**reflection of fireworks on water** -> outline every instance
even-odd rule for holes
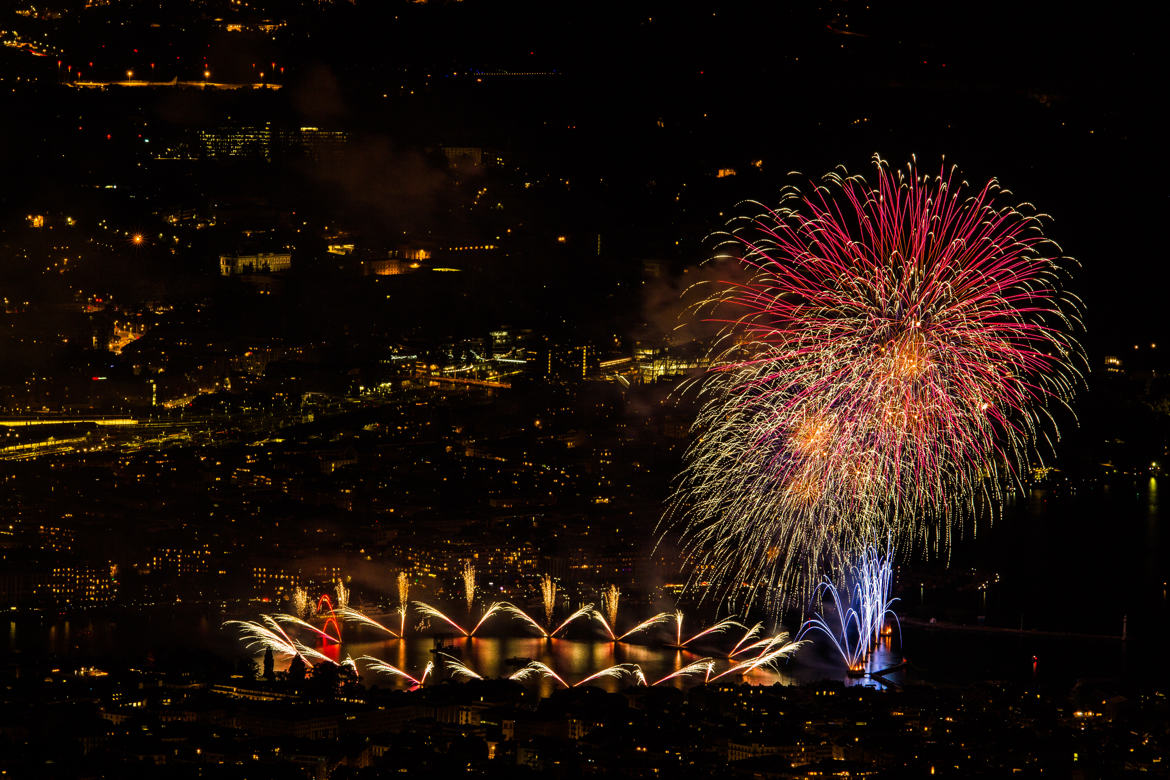
[[[338,579],[335,584],[336,604],[336,608],[344,610],[348,607],[350,591],[342,580]]]
[[[388,627],[364,614],[356,610],[348,608],[341,608],[339,612],[343,620],[347,620],[358,624],[372,627],[385,632],[396,637],[400,635]]]
[[[669,515],[682,521],[682,546],[694,573],[734,602],[803,605],[836,555],[851,557],[871,540],[892,536],[895,544],[929,532],[934,521],[944,522],[935,540],[941,549],[949,545],[951,525],[972,514],[981,496],[993,511],[1001,504],[1005,484],[1031,459],[1055,427],[1048,406],[1065,406],[1079,382],[1084,353],[1075,339],[1082,304],[1062,289],[1067,264],[1028,207],[1012,207],[995,181],[973,191],[944,168],[936,177],[920,175],[914,166],[896,172],[876,158],[876,184],[837,172],[808,194],[787,189],[779,207],[733,224],[722,258],[735,260],[749,277],[709,298],[725,331],[710,355],[713,367],[700,386],[701,408]]]
[[[608,626],[612,627],[617,625],[617,616],[620,597],[620,591],[617,585],[609,585],[602,593],[601,601],[602,607],[608,619]]]
[[[308,617],[309,607],[309,597],[307,589],[303,587],[296,587],[293,592],[292,597],[293,614],[303,619]]]
[[[464,563],[461,574],[468,614],[470,614],[473,607],[476,585],[476,567],[469,561]]]
[[[434,662],[428,662],[421,675],[417,678],[394,666],[374,657],[367,655],[362,655],[358,660],[363,661],[367,663],[367,668],[375,672],[403,678],[410,682],[415,686],[421,687],[425,682],[428,676],[434,670]]]
[[[405,571],[400,571],[397,577],[397,587],[399,599],[400,630],[398,635],[405,636],[405,623],[407,612],[408,597],[410,588],[409,577]]]
[[[545,625],[551,627],[553,613],[555,609],[557,586],[550,575],[544,575],[541,580],[541,586],[542,602],[545,614]]]

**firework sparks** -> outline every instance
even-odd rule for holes
[[[761,599],[773,609],[806,602],[835,556],[851,557],[873,539],[892,537],[896,544],[931,532],[939,521],[935,544],[946,547],[952,526],[981,506],[999,507],[1006,485],[1051,442],[1052,407],[1066,407],[1081,379],[1080,302],[1062,289],[1070,263],[1043,234],[1041,220],[1026,206],[1011,206],[995,181],[973,190],[944,167],[937,176],[921,175],[913,165],[897,172],[875,157],[876,183],[834,172],[808,194],[786,189],[779,207],[733,223],[718,258],[736,261],[749,276],[708,298],[725,330],[709,355],[713,369],[699,384],[700,410],[668,517],[680,519],[683,551],[712,592],[742,604]]]
[[[460,661],[444,653],[443,654],[447,669],[453,677],[467,679],[484,680],[482,676]]]
[[[332,623],[336,633],[335,641],[340,642],[341,631],[339,622],[337,621],[336,616],[332,602],[327,594],[324,594],[317,600],[316,611],[318,615],[322,614],[322,605],[326,605],[331,616],[325,620],[324,628],[328,628]]]
[[[627,675],[634,676],[637,680],[637,672],[634,670],[640,671],[636,664],[624,663],[610,666],[594,673],[573,684],[573,687],[578,687],[599,679],[621,679]]]
[[[726,618],[691,636],[684,641],[682,638],[682,628],[684,616],[682,610],[677,610],[673,617],[676,624],[676,643],[678,647],[685,647],[690,643],[700,638],[722,632],[731,628],[747,628],[740,623],[732,618]]]
[[[502,607],[503,610],[514,617],[530,625],[534,628],[543,636],[549,636],[548,631],[533,618],[524,611],[513,604],[505,603]]]
[[[319,636],[325,640],[334,643],[340,643],[339,639],[314,626],[307,622],[292,615],[282,614],[276,614],[271,617],[279,622],[296,626],[307,630]]]
[[[862,671],[870,647],[871,625],[862,623],[861,616],[855,608],[845,606],[835,585],[829,582],[822,582],[814,593],[814,601],[821,601],[822,592],[831,596],[836,616],[836,628],[833,628],[823,614],[823,606],[815,612],[814,616],[805,622],[797,636],[802,637],[813,631],[818,631],[828,638],[848,668],[854,672]]]
[[[615,585],[609,585],[602,593],[601,601],[602,607],[608,619],[608,626],[616,626],[618,609],[620,597],[620,589]]]
[[[799,641],[790,641],[787,634],[779,634],[772,638],[759,655],[753,658],[734,664],[722,673],[706,678],[711,683],[726,675],[739,674],[746,674],[761,668],[775,668],[778,662],[791,656],[806,643]]]
[[[709,677],[714,667],[714,660],[710,658],[704,658],[686,665],[648,685],[652,687],[669,681],[673,679],[678,679],[701,673]],[[643,683],[645,679],[643,676]]]
[[[364,655],[357,660],[366,662],[367,668],[375,672],[405,679],[416,687],[421,687],[425,682],[428,676],[434,670],[434,662],[428,662],[422,674],[417,678],[398,668],[372,656]]]
[[[560,624],[554,629],[548,633],[548,637],[553,637],[573,622],[580,618],[592,615],[594,611],[594,604],[588,604],[578,609],[571,614]]]
[[[343,580],[339,579],[335,582],[336,608],[343,610],[348,608],[350,590],[345,584]]]
[[[464,563],[461,575],[468,614],[472,611],[476,587],[476,567],[469,561]]]
[[[468,633],[469,636],[474,636],[476,632],[487,620],[498,612],[506,611],[506,602],[494,602],[485,611],[476,624]]]
[[[356,610],[349,608],[341,608],[338,611],[344,621],[349,621],[355,623],[372,627],[378,629],[396,637],[401,636],[388,627],[364,614]]]
[[[439,610],[423,602],[417,601],[414,604],[415,608],[426,616],[440,620],[446,623],[454,628],[464,636],[468,636],[468,631],[445,614]]]
[[[238,628],[241,634],[240,638],[249,649],[263,648],[270,649],[275,653],[291,656],[300,655],[297,644],[283,629],[277,621],[268,615],[261,615],[259,621],[252,621],[230,620],[223,623],[224,627],[232,626]]]
[[[299,618],[306,619],[309,615],[309,597],[307,589],[303,587],[296,587],[293,592],[292,597],[293,613]]]
[[[555,609],[557,590],[557,586],[550,575],[544,575],[541,580],[541,589],[542,599],[545,615],[545,624],[551,627],[552,623],[552,617]]]
[[[669,622],[676,619],[676,614],[669,612],[662,612],[636,625],[632,628],[617,637],[617,641],[622,641],[635,634],[640,633],[656,625]]]
[[[750,645],[743,647],[745,643],[759,635],[763,628],[763,623],[758,622],[745,632],[744,636],[737,643],[728,654],[729,658],[733,657],[738,654],[746,651],[754,645]]]
[[[405,624],[410,586],[408,574],[404,571],[400,571],[397,576],[397,586],[399,601],[400,628],[399,635],[404,637],[405,633]]]

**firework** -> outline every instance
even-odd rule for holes
[[[336,631],[335,641],[340,642],[341,631],[339,622],[337,621],[336,616],[332,602],[327,594],[323,594],[317,601],[315,613],[318,615],[323,614],[322,605],[327,606],[331,617],[326,619],[323,628],[328,628],[331,623]]]
[[[632,628],[617,637],[617,641],[622,641],[635,634],[640,633],[653,626],[663,623],[669,622],[675,619],[675,613],[664,612],[656,615],[636,625]]]
[[[667,529],[679,520],[683,552],[692,565],[692,588],[701,580],[733,603],[803,604],[837,556],[848,560],[874,539],[893,538],[896,544],[923,536],[945,549],[954,525],[983,505],[994,511],[1015,475],[1051,443],[1052,407],[1067,406],[1079,381],[1085,356],[1075,337],[1080,330],[1081,303],[1062,289],[1069,267],[1027,206],[1012,206],[995,181],[973,190],[944,168],[937,176],[920,175],[913,165],[897,173],[875,157],[876,183],[834,172],[808,194],[786,189],[779,207],[733,223],[717,257],[737,262],[748,276],[708,298],[725,330],[709,354],[713,369],[698,383],[701,408],[671,505]]]
[[[300,655],[297,644],[284,630],[276,620],[268,615],[261,615],[259,621],[252,621],[230,620],[223,623],[224,627],[233,626],[239,628],[241,635],[241,639],[249,649],[263,648],[270,649],[275,653],[291,656]]]
[[[554,629],[547,633],[549,637],[553,637],[559,632],[566,628],[570,624],[580,618],[592,615],[594,611],[594,604],[588,604],[579,608],[571,614]]]
[[[351,622],[372,627],[378,629],[396,637],[401,636],[388,627],[364,614],[356,610],[348,608],[340,608],[339,613],[344,621],[347,620]]]
[[[296,587],[293,592],[292,599],[293,612],[299,618],[303,619],[308,617],[309,609],[309,597],[307,589],[303,587]]]
[[[682,638],[682,630],[684,614],[681,610],[677,610],[673,616],[676,626],[676,645],[679,647],[684,647],[693,641],[702,637],[722,632],[730,628],[747,628],[732,618],[727,618],[718,622],[707,628],[702,630],[686,639],[685,642]]]
[[[504,602],[494,602],[488,607],[472,629],[467,634],[472,637],[476,632],[487,620],[498,612],[505,611],[507,604]]]
[[[892,616],[897,622],[897,617],[891,609],[897,600],[889,597],[892,580],[892,552],[888,546],[884,555],[880,555],[876,547],[870,546],[861,553],[859,561],[853,568],[859,604],[858,612],[861,624],[870,628],[871,636],[869,641],[874,645],[878,643],[886,625],[886,615]]]
[[[405,571],[399,571],[397,578],[397,585],[399,600],[400,630],[398,635],[405,636],[405,624],[410,586],[408,575]]]
[[[469,561],[464,563],[461,574],[468,614],[472,610],[476,586],[476,567]]]
[[[834,628],[823,614],[823,607],[815,611],[814,616],[805,622],[797,636],[802,637],[813,631],[817,631],[828,637],[835,649],[851,672],[859,672],[863,670],[866,657],[869,651],[873,628],[867,623],[863,623],[861,614],[851,606],[846,607],[835,585],[827,581],[821,583],[815,592],[814,601],[818,601],[823,594],[831,595],[836,617],[836,624]]]
[[[610,666],[594,673],[573,684],[573,687],[581,686],[593,681],[601,679],[621,679],[629,674],[637,679],[641,669],[635,664],[623,663]]]
[[[548,632],[542,625],[520,608],[513,604],[505,603],[502,608],[509,614],[534,628],[543,636],[549,636]]]
[[[367,662],[367,667],[375,672],[403,678],[412,683],[412,686],[421,687],[434,668],[434,662],[428,662],[421,675],[417,678],[400,669],[371,656],[367,655],[363,655],[357,660]]]
[[[652,683],[648,683],[648,686],[655,686],[673,679],[679,679],[696,674],[703,673],[705,677],[709,677],[714,667],[714,660],[710,658],[703,658],[699,660],[686,665]],[[641,679],[646,685],[644,675]]]
[[[460,678],[480,680],[484,679],[482,676],[460,661],[444,653],[439,654],[444,656],[447,668],[453,677]]]
[[[545,624],[551,627],[552,621],[552,617],[555,607],[557,590],[557,586],[550,575],[544,575],[541,580],[541,587],[542,599],[545,615]]]
[[[335,583],[336,604],[336,608],[344,610],[348,607],[350,591],[342,580],[338,579]]]
[[[415,608],[426,616],[441,620],[454,628],[464,636],[468,636],[468,631],[445,614],[439,610],[429,605],[419,601],[414,602]]]
[[[760,655],[742,662],[735,664],[719,674],[714,676],[708,676],[707,681],[712,682],[724,676],[734,674],[746,674],[760,668],[774,668],[780,660],[791,657],[805,643],[801,641],[792,642],[788,640],[787,635],[777,635],[777,641],[768,646]]]
[[[601,603],[607,617],[609,626],[616,626],[618,608],[620,597],[620,591],[617,585],[610,585],[602,592]]]
[[[300,619],[292,615],[282,614],[276,614],[271,617],[278,622],[297,626],[305,629],[319,636],[324,640],[335,643],[340,643],[340,639],[331,635],[307,622]]]

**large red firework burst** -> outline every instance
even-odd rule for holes
[[[945,545],[950,521],[971,511],[978,495],[998,499],[1012,475],[1038,452],[1037,445],[1056,429],[1048,410],[1068,403],[1079,380],[1083,354],[1078,343],[1080,303],[1063,289],[1069,263],[1042,231],[1042,217],[1015,203],[994,181],[972,189],[944,167],[937,176],[921,175],[913,165],[897,172],[875,157],[876,181],[836,172],[806,194],[786,189],[779,207],[734,222],[719,257],[733,257],[749,272],[747,282],[728,284],[713,297],[725,328],[702,391],[704,400],[671,513],[684,524],[682,541],[702,580],[713,580],[734,596],[743,590],[774,602],[801,597],[819,578],[826,553],[849,555],[875,540],[938,527]]]

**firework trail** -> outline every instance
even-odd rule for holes
[[[546,618],[545,624],[551,627],[552,623],[552,618],[555,607],[557,590],[557,586],[550,575],[544,575],[541,580],[541,585],[542,601]]]
[[[892,552],[888,544],[883,557],[874,546],[867,547],[861,554],[858,562],[853,568],[859,605],[858,611],[861,624],[870,627],[871,635],[869,642],[872,646],[878,644],[881,636],[887,625],[886,616],[892,616],[897,623],[897,617],[892,608],[897,599],[890,599],[889,594],[892,581]]]
[[[1042,219],[1027,205],[1013,206],[995,181],[974,189],[943,167],[937,176],[921,175],[913,164],[897,172],[875,157],[876,182],[837,171],[806,194],[789,187],[777,208],[732,223],[716,258],[734,261],[749,275],[744,283],[728,283],[707,299],[724,330],[709,354],[712,369],[698,384],[699,412],[663,531],[681,530],[682,551],[692,567],[691,587],[710,581],[709,594],[740,605],[762,599],[774,612],[786,604],[803,605],[836,557],[848,560],[873,540],[891,537],[896,545],[921,538],[945,551],[955,526],[983,505],[996,512],[1011,481],[1050,444],[1057,427],[1050,409],[1066,407],[1080,381],[1085,354],[1077,341],[1082,304],[1062,288],[1071,263],[1042,233]]]
[[[223,623],[224,627],[232,626],[239,629],[241,641],[250,649],[262,648],[271,649],[275,653],[291,656],[300,655],[297,644],[283,629],[275,619],[268,615],[261,615],[259,621],[252,621],[230,620]]]
[[[578,619],[584,617],[588,617],[594,613],[594,604],[587,604],[578,609],[570,615],[560,624],[554,629],[546,634],[550,637],[555,637],[556,634],[564,629],[573,622]]]
[[[542,636],[547,637],[549,636],[548,630],[524,611],[515,605],[510,603],[504,603],[502,609],[509,614],[536,629]]]
[[[470,614],[473,606],[476,586],[476,568],[470,561],[466,561],[462,569],[461,574],[468,614]]]
[[[409,577],[405,571],[400,571],[397,576],[397,585],[399,600],[400,630],[398,635],[405,636],[405,623],[407,612],[408,597],[410,588]]]
[[[640,633],[655,625],[669,622],[675,619],[675,613],[664,612],[656,615],[640,623],[617,637],[617,641],[622,641],[636,633]]]
[[[617,585],[609,585],[602,593],[601,601],[602,607],[608,619],[608,626],[616,626],[616,621],[620,596],[620,591]]]
[[[635,664],[623,663],[611,666],[596,672],[573,684],[572,687],[578,687],[599,679],[621,679],[627,675],[634,676],[636,680],[641,668]]]
[[[316,609],[316,614],[322,614],[321,608],[323,604],[328,606],[330,616],[325,622],[323,628],[327,628],[331,624],[333,625],[336,633],[336,637],[330,637],[340,644],[341,628],[334,611],[334,607],[328,595],[323,593],[317,602]]]
[[[850,671],[859,672],[864,669],[864,663],[869,651],[872,634],[872,625],[862,622],[862,616],[852,606],[846,607],[835,585],[827,581],[820,584],[814,594],[814,601],[823,601],[823,593],[831,596],[836,616],[836,628],[832,627],[823,614],[823,606],[815,611],[814,616],[805,622],[798,635],[799,639],[813,631],[817,631],[828,637],[834,647]]]
[[[364,614],[356,610],[348,608],[341,608],[338,611],[344,621],[349,621],[355,623],[372,627],[385,632],[395,637],[399,637],[400,635],[388,627]]]
[[[533,661],[520,671],[531,670],[525,676],[529,676],[536,674],[549,677],[557,681],[566,688],[573,687],[546,664],[538,661]]]
[[[460,661],[444,653],[440,653],[444,656],[447,668],[453,677],[460,678],[480,680],[484,679],[481,675],[471,669]]]
[[[336,608],[343,610],[348,607],[350,591],[341,579],[335,581]]]
[[[292,599],[293,613],[299,618],[306,619],[309,615],[309,597],[307,589],[303,587],[296,587],[293,592]]]
[[[396,667],[393,666],[381,660],[368,655],[363,655],[356,660],[367,662],[367,668],[379,673],[403,678],[410,682],[414,686],[421,687],[434,668],[434,662],[428,662],[422,674],[417,678]]]
[[[740,662],[712,677],[708,677],[708,682],[714,683],[718,678],[730,675],[745,675],[757,669],[775,669],[778,662],[788,657],[804,646],[805,642],[788,642],[786,635],[782,647],[769,650],[747,661]]]
[[[732,618],[726,618],[703,630],[691,636],[684,641],[682,638],[682,628],[684,616],[682,610],[678,610],[674,613],[673,618],[676,624],[676,645],[679,647],[684,647],[691,642],[702,637],[722,632],[731,628],[747,628]]]
[[[476,624],[468,633],[469,636],[474,636],[476,632],[487,620],[498,612],[505,612],[507,605],[505,602],[494,602],[485,611]]]
[[[318,663],[326,663],[335,664],[336,662],[324,654],[310,647],[299,641],[295,641],[295,645],[298,652],[310,667]]]
[[[642,682],[650,687],[655,686],[673,679],[677,679],[701,673],[709,677],[714,667],[714,660],[710,658],[704,658],[686,665],[652,683],[645,683],[645,679],[643,675]]]
[[[341,643],[339,639],[312,625],[307,622],[292,615],[282,614],[276,614],[270,617],[279,622],[294,625],[298,627],[303,628],[315,634],[328,641],[336,644]]]
[[[759,635],[763,628],[763,623],[758,622],[747,630],[743,636],[729,652],[728,657],[730,658],[754,646],[749,644],[747,647],[743,647],[745,643]]]
[[[425,615],[442,621],[453,627],[464,636],[468,636],[468,631],[439,610],[429,605],[419,601],[415,601],[414,605],[417,610]]]

